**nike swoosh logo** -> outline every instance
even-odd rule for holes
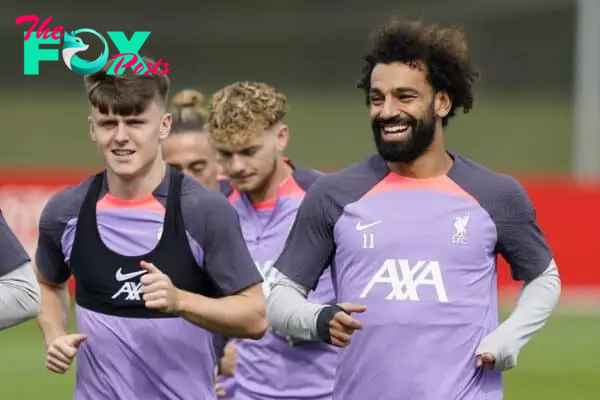
[[[117,271],[115,276],[117,281],[120,282],[128,280],[144,274],[147,272],[144,270],[137,271],[129,273],[123,273],[121,268],[120,267]]]
[[[363,225],[362,225],[360,221],[359,221],[356,226],[356,230],[358,231],[362,231],[370,228],[379,224],[383,222],[384,221],[379,221]]]

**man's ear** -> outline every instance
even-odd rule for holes
[[[288,126],[282,123],[275,128],[277,129],[275,133],[276,134],[276,138],[277,144],[276,143],[278,153],[283,154],[289,142],[289,130]]]
[[[165,140],[169,135],[171,129],[172,123],[172,114],[168,113],[166,113],[162,118],[159,136],[160,140]]]
[[[95,143],[97,142],[95,134],[95,132],[92,117],[88,115],[88,119],[89,133],[92,141]]]
[[[437,92],[435,95],[434,104],[436,116],[440,118],[445,118],[450,112],[452,105],[452,101],[449,95],[445,92]]]

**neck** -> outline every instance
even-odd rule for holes
[[[277,163],[274,171],[262,187],[254,191],[247,193],[248,197],[252,203],[260,203],[275,198],[277,194],[279,186],[285,179],[292,175],[293,171],[292,167],[281,158]]]
[[[408,163],[396,162],[388,162],[388,168],[393,172],[405,177],[417,179],[424,179],[431,178],[447,174],[453,164],[453,160],[447,152],[443,141],[441,132],[435,134],[434,140],[426,152],[414,161]]]
[[[116,197],[128,200],[141,198],[152,194],[155,189],[159,186],[163,179],[166,171],[166,164],[159,158],[147,168],[139,173],[139,175],[132,178],[125,179],[107,169],[107,182],[109,193]]]

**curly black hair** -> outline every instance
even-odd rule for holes
[[[449,119],[455,115],[458,108],[462,108],[465,114],[474,106],[473,84],[479,77],[479,72],[472,66],[469,56],[469,52],[464,32],[461,28],[452,27],[448,28],[441,28],[435,25],[426,25],[420,21],[408,21],[394,20],[379,28],[373,34],[373,44],[371,50],[363,57],[364,63],[358,87],[364,91],[367,104],[369,103],[369,91],[372,71],[377,64],[399,62],[415,66],[421,62],[426,68],[427,78],[434,91],[447,93],[451,100],[452,104],[449,114],[443,120],[443,126],[447,125]]]

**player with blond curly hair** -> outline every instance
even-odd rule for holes
[[[225,174],[232,186],[226,194],[238,212],[246,243],[255,262],[264,279],[263,288],[266,294],[279,274],[271,267],[283,247],[300,203],[309,187],[322,175],[318,172],[296,165],[284,156],[290,133],[284,119],[288,110],[288,101],[285,95],[269,85],[259,82],[238,82],[221,89],[213,97],[210,108],[209,131]],[[237,359],[235,370],[235,400],[265,400],[286,399],[331,400],[338,355],[335,347],[315,341],[296,341],[276,330],[269,330],[261,341],[235,340]],[[335,298],[330,277],[326,272],[311,295],[315,302],[333,302]]]

